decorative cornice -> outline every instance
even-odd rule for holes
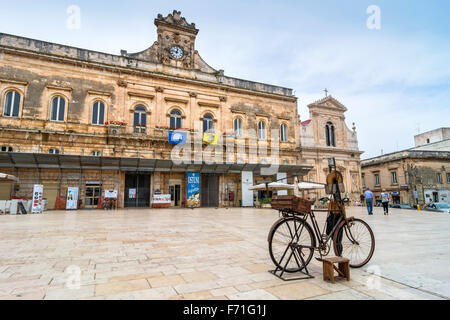
[[[219,108],[220,106],[220,104],[212,102],[198,101],[198,105],[202,107],[206,107]]]
[[[50,90],[56,90],[67,91],[72,92],[73,90],[72,88],[68,87],[64,87],[52,85],[47,85],[46,88]]]
[[[155,24],[157,27],[161,25],[166,25],[174,28],[181,29],[188,32],[193,33],[197,35],[199,31],[196,27],[194,23],[188,23],[186,19],[185,18],[181,16],[181,12],[179,11],[174,10],[173,13],[165,17],[161,14],[158,14],[157,18],[155,20]]]
[[[111,97],[112,94],[107,92],[103,92],[91,90],[89,90],[88,93],[89,95],[93,95],[102,96]]]
[[[167,102],[181,103],[186,104],[189,102],[188,100],[184,99],[170,97],[166,97],[163,99]]]
[[[5,83],[10,84],[21,85],[25,86],[28,85],[28,82],[26,81],[13,80],[0,78],[0,83]]]
[[[155,96],[151,94],[147,94],[136,92],[128,92],[128,95],[134,97],[142,98],[146,99],[150,99],[150,100],[154,99]]]

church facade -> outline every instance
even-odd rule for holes
[[[138,53],[129,53],[123,50],[119,56],[0,33],[0,104],[3,108],[0,118],[0,172],[18,177],[16,182],[0,185],[0,189],[11,189],[11,197],[29,197],[35,184],[42,184],[49,209],[64,209],[68,188],[79,188],[79,208],[101,208],[105,191],[117,190],[119,207],[149,207],[155,199],[160,202],[162,195],[170,195],[168,205],[174,207],[186,207],[189,191],[188,174],[198,174],[201,190],[201,207],[253,205],[253,194],[246,189],[253,184],[295,175],[303,178],[315,166],[321,164],[310,159],[310,145],[301,146],[302,127],[298,113],[297,102],[292,89],[225,76],[224,70],[215,70],[204,61],[194,47],[199,29],[175,11],[167,16],[159,15],[155,20],[157,40],[150,48]],[[337,142],[346,148],[352,134],[340,127],[341,132],[336,132]],[[181,155],[182,161],[174,161],[174,150],[181,146]],[[343,160],[342,165],[353,164],[354,161]],[[310,176],[320,180],[322,175]]]

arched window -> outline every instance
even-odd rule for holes
[[[134,118],[134,124],[135,132],[138,133],[144,133],[146,132],[147,122],[147,116],[146,109],[143,105],[139,105],[135,107]]]
[[[99,101],[98,101],[94,103],[92,109],[92,124],[95,125],[104,125],[105,111],[105,106],[103,102]]]
[[[170,114],[170,128],[179,129],[183,128],[182,127],[182,114],[179,110],[175,109],[176,110],[172,110]]]
[[[325,129],[326,141],[327,146],[329,146],[336,147],[335,138],[335,129],[334,125],[330,122],[329,121],[326,125]]]
[[[236,118],[234,121],[234,130],[235,136],[239,138],[242,137],[243,137],[243,124],[241,118]]]
[[[211,114],[207,113],[203,118],[203,132],[214,132],[214,118]]]
[[[52,99],[51,116],[51,121],[53,121],[64,122],[65,118],[65,113],[66,99],[61,96],[57,96]]]
[[[280,136],[281,142],[288,142],[287,126],[286,124],[282,124],[280,128]]]
[[[20,93],[14,90],[10,91],[8,91],[5,96],[4,110],[3,115],[7,117],[18,117],[19,115],[21,97]]]
[[[60,153],[59,149],[52,148],[50,149],[49,149],[48,153],[51,154],[60,154]]]
[[[259,140],[260,140],[264,141],[268,139],[267,138],[266,125],[264,121],[260,121],[258,124],[258,134]]]

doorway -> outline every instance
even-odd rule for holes
[[[98,207],[98,203],[99,203],[102,192],[102,186],[100,185],[88,185],[86,186],[85,195],[85,208],[90,209],[94,209]],[[45,186],[44,189],[45,191]]]
[[[150,174],[126,174],[125,179],[125,197],[124,206],[127,208],[141,208],[150,207]]]
[[[181,205],[181,184],[171,184],[169,187],[169,192],[171,196],[171,206],[174,207],[180,207]]]
[[[219,176],[215,174],[202,174],[201,179],[201,207],[219,207]]]

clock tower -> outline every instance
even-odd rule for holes
[[[161,63],[184,68],[194,68],[193,63],[195,52],[195,40],[199,30],[196,28],[194,23],[189,24],[184,17],[181,16],[181,12],[176,10],[165,18],[160,13],[155,20],[155,24],[157,27],[158,42],[159,46],[158,51],[158,56]]]

